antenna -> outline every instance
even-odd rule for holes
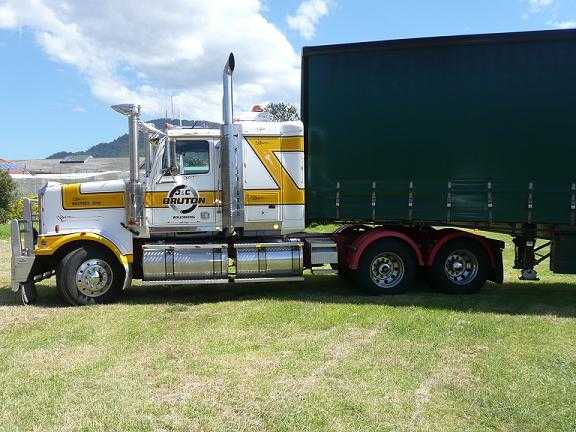
[[[168,110],[169,109],[165,108],[164,126],[165,130],[167,129],[168,119]]]

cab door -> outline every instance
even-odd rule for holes
[[[151,231],[209,232],[220,231],[221,222],[221,214],[218,202],[218,188],[219,158],[215,147],[217,142],[212,139],[185,138],[177,139],[175,144],[178,172],[174,175],[167,173],[167,148],[164,149],[162,168],[153,183],[151,196],[147,196],[146,202],[148,207],[152,207],[152,216]]]

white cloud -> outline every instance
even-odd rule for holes
[[[299,6],[294,15],[289,15],[287,18],[287,22],[290,28],[297,31],[306,39],[311,39],[315,34],[317,24],[322,17],[328,14],[329,10],[329,5],[327,0],[304,0]]]
[[[86,110],[83,106],[79,105],[76,105],[72,107],[72,111],[78,113],[85,113],[86,111]]]
[[[171,96],[186,117],[220,121],[221,117],[221,73],[228,54],[232,50],[237,58],[236,88],[236,105],[243,109],[251,106],[252,102],[265,99],[297,102],[299,89],[299,57],[285,36],[261,14],[263,0],[172,0],[169,7],[162,6],[155,0],[0,0],[0,28],[15,29],[22,27],[30,29],[43,49],[53,60],[75,66],[86,78],[94,95],[105,103],[137,103],[142,105],[145,112],[152,115],[162,114]]]
[[[568,21],[562,21],[552,22],[551,25],[556,28],[561,29],[571,29],[576,28],[576,20],[570,20]]]
[[[554,4],[556,0],[527,0],[531,12],[536,13],[540,12],[548,8]]]
[[[11,28],[16,26],[16,17],[14,12],[8,5],[0,6],[0,28]]]

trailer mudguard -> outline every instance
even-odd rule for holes
[[[348,267],[352,270],[358,270],[359,262],[365,250],[377,241],[384,238],[395,238],[407,243],[413,251],[420,266],[423,266],[425,262],[422,252],[416,242],[410,237],[404,233],[388,229],[380,229],[376,228],[367,232],[359,237],[352,243],[348,257]]]

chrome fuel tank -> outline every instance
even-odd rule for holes
[[[228,246],[223,244],[179,245],[163,245],[147,245],[143,247],[143,281],[194,280],[228,280]]]
[[[303,244],[300,242],[284,242],[282,243],[263,243],[241,244],[235,245],[236,255],[236,279],[249,279],[282,277],[297,277],[302,275],[303,269]]]

